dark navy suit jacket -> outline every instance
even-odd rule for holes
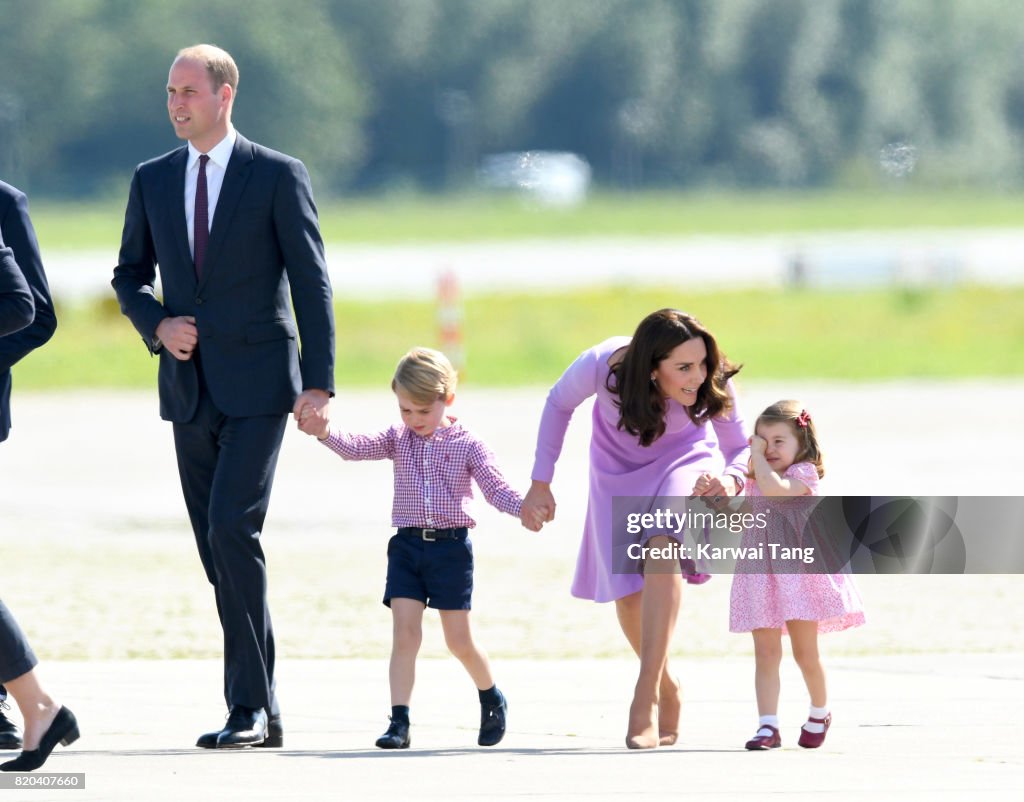
[[[21,289],[16,294],[21,300],[9,298],[3,305],[3,317],[9,319],[0,324],[0,426],[0,442],[7,438],[11,426],[10,401],[12,382],[11,367],[31,351],[47,342],[52,336],[56,327],[56,319],[35,233],[29,217],[27,200],[24,194],[8,184],[0,182],[0,286],[5,293],[20,285]],[[30,316],[26,325],[11,325],[10,320],[24,317],[27,309]]]
[[[231,417],[289,413],[298,394],[305,389],[334,390],[334,325],[331,289],[308,174],[301,161],[253,143],[238,134],[215,209],[201,280],[197,279],[189,247],[184,206],[187,145],[138,166],[132,180],[119,258],[112,283],[120,304],[152,353],[159,353],[160,415],[167,420],[183,424],[193,417],[198,401],[197,361],[176,361],[155,339],[156,326],[167,316],[195,316],[198,333],[200,361],[207,389],[218,410]],[[162,288],[162,301],[155,294],[157,264]]]

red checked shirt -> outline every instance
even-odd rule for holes
[[[393,460],[394,470],[393,526],[435,528],[473,527],[477,524],[467,512],[473,495],[471,479],[476,481],[488,502],[498,510],[518,517],[522,502],[520,494],[511,488],[495,463],[495,457],[487,446],[459,424],[455,418],[449,418],[451,426],[436,429],[430,437],[421,437],[402,424],[373,435],[348,434],[333,431],[322,443],[346,460]]]

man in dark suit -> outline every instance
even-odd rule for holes
[[[224,638],[224,692],[230,715],[224,728],[199,737],[199,747],[282,746],[283,736],[274,683],[274,639],[266,596],[266,569],[260,539],[288,413],[306,409],[326,420],[333,390],[334,332],[331,291],[308,173],[300,161],[248,141],[231,126],[231,115],[239,74],[230,54],[208,44],[180,50],[171,67],[167,86],[169,115],[176,134],[189,144],[137,167],[132,181],[118,263],[112,283],[122,308],[159,362],[160,416],[172,422],[181,485],[202,563],[213,587]],[[157,264],[162,286],[162,301],[154,294]]]
[[[29,216],[26,195],[0,180],[0,247],[6,246],[29,287],[35,306],[35,316],[28,326],[15,333],[0,338],[0,442],[6,439],[11,428],[10,401],[12,382],[11,367],[34,349],[46,343],[52,336],[56,328],[56,317],[46,277],[44,272],[36,235]]]
[[[11,427],[10,402],[12,384],[11,367],[31,351],[47,342],[56,330],[56,317],[33,226],[29,217],[25,194],[0,180],[0,289],[3,293],[3,316],[5,320],[0,338],[0,442],[7,439]],[[0,710],[0,749],[17,749],[22,747],[22,739],[16,727]],[[0,704],[5,704],[6,690],[0,684]]]

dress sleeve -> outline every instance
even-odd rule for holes
[[[320,442],[335,453],[344,459],[353,461],[394,459],[397,439],[397,432],[393,426],[386,430],[372,435],[352,434],[332,431],[327,439]]]
[[[608,373],[600,369],[602,351],[598,346],[582,353],[566,370],[549,392],[539,426],[532,479],[537,481],[550,482],[553,476],[555,464],[560,455],[568,425],[576,408],[598,390],[598,384]]]
[[[784,478],[794,479],[804,484],[809,489],[809,495],[817,495],[820,481],[817,470],[813,464],[808,462],[801,462],[791,465],[784,473]]]
[[[736,396],[734,383],[730,380],[727,384],[727,390],[732,400],[732,408],[726,415],[712,420],[712,424],[715,430],[726,465],[723,474],[741,477],[745,476],[750,455],[749,443],[745,429],[745,422]]]

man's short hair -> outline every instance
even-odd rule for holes
[[[203,64],[210,78],[214,92],[226,83],[232,88],[233,92],[237,91],[239,76],[238,68],[230,54],[221,48],[208,44],[198,44],[181,49],[177,54],[175,60],[184,59],[194,60]]]

